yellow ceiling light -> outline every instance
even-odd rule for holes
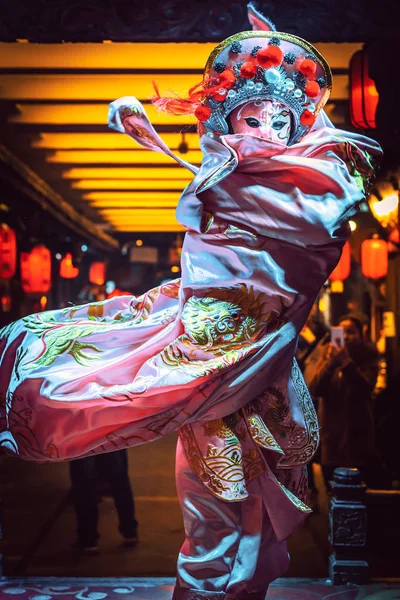
[[[134,164],[146,163],[157,164],[169,164],[173,163],[173,159],[166,155],[148,150],[117,150],[113,151],[99,150],[88,151],[84,150],[59,150],[46,157],[46,161],[52,163],[71,163],[82,164],[86,163],[91,164],[97,163]],[[194,150],[189,152],[184,155],[184,159],[189,162],[195,164],[200,164],[202,159],[202,152]]]
[[[121,43],[112,42],[104,45],[96,43],[31,44],[24,45],[5,43],[0,43],[0,68],[49,69],[89,69],[98,68],[112,70],[116,68],[121,69],[170,69],[174,65],[179,65],[179,69],[203,69],[209,54],[216,45],[212,43]]]
[[[63,179],[114,179],[121,180],[126,179],[130,180],[135,179],[145,180],[149,179],[153,180],[160,179],[164,180],[169,179],[184,180],[189,181],[193,179],[193,175],[186,169],[172,163],[170,166],[154,168],[130,167],[109,167],[105,168],[93,167],[75,167],[62,172]]]
[[[164,180],[160,179],[154,180],[148,179],[144,180],[134,179],[110,180],[101,179],[97,180],[86,179],[73,182],[71,187],[75,189],[104,190],[112,189],[135,190],[147,190],[151,189],[168,190],[182,190],[187,186],[188,182],[187,180],[180,180],[168,179]]]
[[[160,224],[166,221],[176,222],[175,210],[170,208],[159,208],[155,209],[141,208],[135,209],[137,208],[115,209],[111,208],[109,209],[100,209],[98,213],[109,218],[115,218],[118,220],[125,219],[129,219],[132,221],[138,221],[160,223]]]
[[[190,88],[198,84],[201,79],[201,75],[191,74],[123,75],[107,73],[103,75],[84,74],[86,76],[67,74],[48,75],[44,74],[38,75],[33,74],[25,75],[0,75],[0,99],[25,101],[36,100],[80,100],[84,98],[88,100],[102,100],[107,101],[124,96],[131,93],[141,100],[149,100],[154,94],[152,79],[156,79],[161,93],[174,91],[180,95],[186,96]],[[331,100],[348,99],[348,75],[336,75],[334,79],[331,96]]]
[[[115,74],[108,72],[104,74],[87,74],[83,75],[67,74],[6,74],[0,75],[0,98],[6,100],[80,100],[84,98],[88,101],[93,100],[102,100],[107,101],[133,93],[139,100],[148,100],[155,94],[152,79],[156,80],[161,93],[173,91],[185,96],[190,88],[198,84],[202,76],[198,74],[159,74],[155,75],[143,74]],[[181,69],[181,64],[177,63]]]
[[[164,208],[176,208],[179,198],[175,199],[165,199],[161,193],[158,199],[150,199],[120,200],[97,200],[89,201],[91,206],[98,208]]]
[[[20,44],[0,43],[0,68],[19,68],[62,69],[85,68],[90,69],[98,67],[111,70],[116,68],[123,69],[170,69],[172,65],[178,64],[181,69],[199,69],[203,68],[210,53],[215,47],[215,43],[138,43],[118,42],[106,43],[101,44],[93,43],[33,44],[28,43]],[[362,43],[316,43],[316,48],[320,51],[332,68],[347,68],[351,57],[356,51],[362,48]]]
[[[349,225],[352,232],[355,231],[357,227],[357,223],[353,220],[349,220]]]
[[[180,192],[157,192],[159,191],[151,192],[145,191],[141,192],[119,191],[114,192],[106,191],[98,191],[86,193],[81,197],[86,200],[157,200],[161,198],[178,201],[180,196]]]
[[[102,104],[92,104],[88,103],[82,104],[30,104],[21,102],[15,105],[19,112],[8,117],[8,122],[13,123],[25,124],[62,125],[107,125],[108,119],[108,103]],[[188,125],[197,123],[196,118],[192,115],[173,116],[161,111],[156,110],[151,104],[146,104],[145,109],[151,122],[155,125],[175,125],[178,130],[180,125]],[[115,94],[110,97],[110,99],[118,96]]]
[[[30,146],[35,148],[56,149],[135,149],[135,143],[129,136],[118,133],[53,133],[41,133],[39,139],[35,139]],[[170,149],[177,149],[182,141],[182,134],[178,133],[164,133],[160,135]],[[199,149],[199,136],[195,133],[187,133],[184,137],[185,141],[190,149]]]
[[[162,232],[160,233],[173,232],[184,232],[185,228],[178,223],[166,226],[164,225],[159,226],[153,225],[142,225],[128,224],[130,225],[122,224],[113,224],[112,226],[115,231],[128,232],[147,233]]]
[[[399,195],[398,191],[393,191],[387,195],[380,201],[375,196],[371,196],[369,200],[369,206],[374,216],[380,223],[384,227],[389,227],[389,230],[396,225],[398,217]]]

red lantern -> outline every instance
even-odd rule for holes
[[[362,272],[365,277],[376,280],[386,276],[388,271],[388,246],[387,242],[381,239],[376,234],[373,239],[365,240],[361,246],[361,262]]]
[[[340,259],[337,265],[330,275],[328,279],[333,282],[336,281],[344,281],[349,277],[351,269],[351,250],[350,243],[347,241],[344,246],[342,252]]]
[[[0,304],[2,312],[6,313],[10,312],[10,311],[12,307],[12,300],[11,296],[7,295],[5,295],[1,297]]]
[[[376,122],[375,117],[379,96],[374,81],[368,76],[368,56],[366,50],[364,49],[356,52],[353,56],[350,62],[350,115],[352,124],[358,128],[376,128]]]
[[[12,229],[6,224],[2,223],[0,226],[0,278],[9,279],[14,276],[16,269],[16,257],[17,253],[16,242],[16,235],[13,229]]]
[[[43,246],[37,246],[27,253],[25,252],[21,253],[21,259],[20,263],[21,269],[21,278],[23,291],[29,293],[40,293],[45,294],[50,290],[51,284],[51,255],[50,250]]]
[[[59,272],[61,277],[67,279],[71,279],[76,278],[79,274],[79,269],[73,266],[71,253],[67,253],[60,263],[60,270]]]
[[[106,266],[104,262],[95,262],[91,264],[89,272],[89,279],[90,283],[100,286],[104,285],[105,281],[105,276]]]

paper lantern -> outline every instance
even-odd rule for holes
[[[388,271],[388,246],[387,242],[381,239],[376,234],[373,239],[365,240],[361,246],[361,266],[363,275],[370,279],[376,280],[385,277]]]
[[[90,283],[100,286],[105,284],[105,276],[106,266],[104,262],[95,262],[91,264],[89,272],[89,279]]]
[[[12,307],[12,300],[11,296],[7,295],[3,295],[5,296],[2,296],[0,301],[1,311],[5,313],[11,312],[10,311]]]
[[[51,284],[51,254],[49,249],[42,245],[33,248],[30,252],[22,252],[20,263],[22,288],[25,293],[40,293],[45,294],[50,290]]]
[[[79,269],[73,266],[72,257],[71,253],[66,253],[65,257],[61,260],[60,265],[60,270],[59,272],[61,277],[67,279],[71,279],[76,278],[79,274]]]
[[[0,278],[9,279],[15,275],[17,250],[16,243],[16,236],[15,231],[6,224],[2,223],[0,226]]]
[[[328,279],[333,282],[338,281],[344,281],[349,277],[351,269],[351,250],[350,243],[346,242],[342,250],[342,253],[339,261],[337,265],[330,275]]]
[[[379,96],[373,80],[369,77],[368,70],[368,55],[365,49],[356,52],[353,56],[350,62],[350,115],[352,124],[358,128],[376,128],[376,121],[375,117]]]

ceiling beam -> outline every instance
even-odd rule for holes
[[[2,21],[0,31],[0,39],[8,42],[22,39],[46,43],[67,41],[76,42],[99,42],[111,40],[122,42],[151,42],[155,40],[166,42],[186,41],[191,42],[217,42],[240,31],[249,30],[246,3],[221,0],[217,3],[176,1],[167,5],[162,2],[128,4],[123,0],[117,0],[112,3],[88,2],[84,0],[34,0],[20,0],[16,2],[3,2]],[[383,3],[372,0],[355,0],[337,3],[330,0],[320,0],[316,3],[306,3],[302,0],[286,0],[284,4],[270,0],[257,3],[257,8],[275,23],[279,31],[292,33],[308,40],[320,41],[351,42],[373,40],[385,40],[385,36],[396,34],[398,21],[397,2]]]
[[[69,229],[90,240],[92,244],[106,251],[113,251],[119,247],[117,240],[103,231],[100,227],[76,211],[61,195],[57,193],[42,179],[25,164],[15,156],[4,146],[0,144],[0,175],[23,194],[40,205],[42,209],[48,212]]]

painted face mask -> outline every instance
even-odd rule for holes
[[[291,129],[291,117],[290,112],[285,105],[279,102],[263,99],[258,99],[247,103],[235,109],[230,116],[231,126],[233,133],[250,135],[271,141],[277,143],[287,145],[290,137]]]

